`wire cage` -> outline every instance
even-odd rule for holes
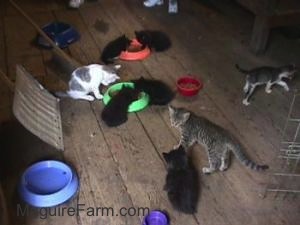
[[[284,127],[282,135],[281,143],[278,154],[279,166],[277,171],[271,174],[273,183],[268,185],[266,189],[266,196],[272,196],[277,199],[294,199],[298,197],[300,193],[300,110],[300,91],[298,90],[294,92],[293,98],[290,105],[289,110]]]

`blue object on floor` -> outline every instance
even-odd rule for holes
[[[144,219],[142,223],[142,225],[169,225],[169,219],[166,213],[162,211],[158,210],[152,210],[148,215],[144,217]]]
[[[45,161],[41,161],[32,165],[28,168],[25,171],[22,175],[19,186],[19,193],[22,199],[27,203],[35,207],[51,207],[56,206],[65,202],[74,196],[78,190],[79,184],[78,178],[76,172],[70,167],[66,164],[62,162],[53,160],[47,160]]]
[[[80,36],[78,32],[77,32],[75,28],[68,24],[60,22],[53,22],[44,26],[42,29],[49,37],[51,39],[61,48],[65,48],[72,43],[78,40],[79,40]],[[40,35],[38,35],[37,39],[37,43],[41,46],[47,48],[52,48],[52,47],[45,39],[45,38]]]

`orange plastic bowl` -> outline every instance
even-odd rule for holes
[[[132,61],[135,60],[142,60],[146,58],[150,55],[151,51],[150,51],[149,47],[146,46],[143,50],[142,48],[142,44],[140,43],[135,39],[133,39],[130,45],[126,51],[122,51],[119,57],[122,60]]]
[[[194,77],[190,76],[182,76],[184,77],[180,77],[177,81],[177,88],[178,92],[184,96],[193,96],[197,94],[203,87],[203,82],[200,80]]]

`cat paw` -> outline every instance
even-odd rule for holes
[[[285,87],[285,89],[284,87],[285,91],[289,92],[288,91],[290,90],[289,87]]]
[[[175,3],[171,4],[173,3],[169,3],[168,12],[169,13],[177,13],[178,11],[178,7],[177,3],[173,4]]]
[[[273,91],[271,89],[269,89],[265,90],[265,92],[269,94]]]
[[[70,0],[69,3],[69,7],[74,8],[80,8],[78,7],[84,3],[84,0]]]
[[[204,167],[203,166],[202,171],[204,174],[210,174],[212,172],[210,168]]]
[[[100,100],[103,99],[103,95],[96,95],[96,97],[95,95],[96,99]]]
[[[147,0],[143,2],[144,6],[148,7],[152,7],[156,5],[162,5],[163,4],[163,0]]]
[[[244,99],[242,102],[244,105],[248,106],[250,104],[249,101],[248,101]]]
[[[84,98],[89,101],[94,101],[96,99],[92,96],[89,95]]]
[[[228,169],[228,166],[222,166],[218,169],[221,171],[224,171]]]

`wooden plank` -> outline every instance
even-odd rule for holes
[[[92,112],[88,102],[66,100],[62,102],[63,119],[65,127],[65,150],[64,155],[69,162],[74,165],[78,172],[80,179],[80,184],[79,203],[85,204],[85,207],[112,207],[115,213],[114,215],[105,216],[87,216],[86,211],[79,214],[79,224],[137,224],[141,222],[137,216],[118,216],[116,215],[122,207],[128,209],[133,206],[131,199],[127,192],[127,185],[123,183],[119,170],[120,162],[113,157],[106,143],[106,137],[103,137],[103,132],[98,125],[96,121],[98,117],[98,111]],[[122,151],[115,141],[116,151]],[[145,205],[140,205],[140,207],[145,207]]]
[[[37,34],[33,27],[20,15],[14,16],[7,16],[4,20],[6,37],[5,41],[7,52],[8,75],[13,82],[15,79],[15,65],[20,64],[22,65],[41,82],[45,73],[45,71],[42,57],[41,52],[37,47],[32,45],[32,41],[33,41]],[[43,22],[43,20],[40,21]]]
[[[300,7],[298,11],[299,12],[293,12],[284,14],[276,15],[272,16],[270,19],[270,25],[273,27],[287,26],[292,27],[292,26],[297,27],[298,24],[299,26],[300,20]]]
[[[269,38],[270,28],[271,30],[270,23],[269,19],[270,20],[269,16],[256,16],[255,19],[252,34],[250,46],[255,53],[260,54],[265,52],[266,48]]]
[[[45,13],[49,12],[53,10],[59,10],[66,9],[67,5],[66,2],[57,0],[52,1],[48,2],[43,1],[29,0],[24,1],[20,0],[14,0],[14,2],[18,4],[24,11],[30,14],[41,13]],[[12,16],[19,15],[19,11],[18,13],[15,8],[9,3],[9,0],[5,0],[5,14],[9,16]]]
[[[2,24],[3,16],[4,18],[5,6],[5,1],[0,1],[0,19]]]
[[[291,12],[299,12],[300,8],[300,2],[296,0],[281,0],[280,2],[279,0],[276,8],[276,13],[279,14],[283,14]]]
[[[65,157],[74,164],[79,172],[81,180],[81,191],[79,197],[80,201],[91,207],[112,207],[116,213],[123,207],[128,209],[134,206],[131,201],[131,197],[127,192],[127,186],[123,182],[119,171],[118,164],[113,157],[107,145],[101,129],[96,122],[96,118],[98,118],[98,112],[92,112],[88,102],[66,100],[63,104],[62,111],[65,112],[65,120],[66,130],[70,132],[65,138]],[[86,27],[77,11],[60,13],[59,11],[55,13],[58,18],[62,20],[70,23],[76,27],[81,34],[81,40],[69,47],[71,54],[81,62],[88,64],[96,61],[99,57],[96,45],[87,31]],[[94,223],[107,224],[135,224],[140,223],[140,219],[136,216],[128,216],[124,217],[120,216],[98,217],[91,217],[83,214],[79,219],[82,224],[90,224]]]
[[[76,42],[69,46],[69,48],[73,56],[77,59],[76,56],[80,56],[79,58],[81,63],[86,64],[99,63],[100,59],[100,54],[98,49],[87,30],[87,26],[82,20],[81,16],[78,11],[58,11],[54,13],[58,19],[72,25],[77,29],[81,36],[79,41]]]
[[[1,182],[0,185],[0,210],[1,208],[0,213],[0,220],[1,224],[5,225],[9,225],[9,219],[6,201],[6,197],[5,199],[4,194],[3,192]]]
[[[5,123],[1,123],[0,130],[1,155],[0,159],[1,169],[1,181],[4,193],[7,199],[8,210],[10,215],[11,224],[29,224],[33,225],[38,224],[48,224],[44,222],[52,219],[44,220],[39,217],[39,215],[32,215],[34,211],[29,211],[27,216],[17,215],[17,207],[23,205],[16,189],[21,175],[28,166],[35,162],[47,159],[62,160],[62,154],[61,154],[53,148],[45,143],[25,129],[22,125],[15,120],[11,121],[6,121]]]
[[[204,81],[207,92],[211,95],[216,92],[221,96],[225,91],[227,95],[222,97],[227,98],[225,105],[232,101],[234,106],[240,111],[240,115],[244,115],[245,110],[250,117],[246,121],[248,122],[250,118],[254,120],[255,115],[258,114],[257,118],[264,116],[263,118],[268,120],[268,118],[277,116],[265,111],[269,109],[261,110],[259,106],[255,108],[255,104],[251,107],[246,108],[241,105],[237,96],[241,96],[241,89],[229,87],[229,83],[235,86],[243,86],[244,77],[236,71],[232,70],[234,67],[233,56],[225,52],[232,47],[226,47],[225,40],[219,45],[219,35],[214,35],[218,40],[213,39],[213,36],[203,39],[203,43],[198,44],[194,38],[188,41],[184,37],[183,35],[179,36],[179,33],[186,33],[186,31],[182,30],[180,25],[176,34],[184,45],[194,45],[194,51],[189,49],[184,52],[177,52],[177,50],[172,50],[175,48],[179,49],[180,43],[174,42],[174,47],[170,49],[169,54],[178,59],[178,63],[186,62],[184,67],[191,73],[198,74]],[[230,75],[230,83],[228,82],[228,77],[223,73],[225,66],[228,71],[233,71]],[[260,105],[266,104],[266,102],[261,102],[265,99],[263,97],[254,100],[256,104],[258,100]],[[190,58],[194,58],[198,60],[198,64],[193,63],[193,60],[187,60],[181,61],[187,57]],[[270,127],[271,123],[258,123],[261,125],[266,126],[266,131]],[[222,65],[223,69],[213,66],[213,64],[220,63],[223,61]],[[186,19],[190,24],[195,25],[195,21],[187,17]],[[285,104],[285,102],[276,102],[276,111],[277,109],[277,103],[279,108],[279,104]],[[147,21],[150,16],[145,15],[145,21]],[[268,138],[276,140],[272,134]],[[215,54],[214,51],[223,51],[219,54]],[[206,48],[202,46],[210,46],[210,51]],[[271,98],[271,96],[266,96],[262,92],[262,96]],[[271,107],[274,107],[275,102],[272,102]],[[206,41],[206,39],[214,40],[212,41]],[[280,101],[284,99],[279,96]],[[221,44],[225,47],[220,48]],[[165,25],[167,22],[163,20]],[[212,30],[210,27],[206,29]],[[226,57],[222,56],[226,53]],[[200,28],[205,30],[206,28]],[[223,39],[227,39],[225,36]],[[214,47],[210,45],[216,45]],[[210,66],[208,69],[208,63]],[[276,94],[276,100],[277,98],[277,92]],[[276,92],[276,87],[274,91]]]
[[[129,121],[117,128],[109,128],[99,119],[98,121],[104,133],[105,138],[110,148],[115,159],[119,164],[119,169],[122,176],[127,187],[128,192],[131,196],[134,205],[138,207],[139,206],[148,207],[152,209],[167,209],[167,211],[171,212],[170,206],[162,189],[164,182],[164,176],[163,171],[165,171],[162,161],[152,145],[139,120],[134,114],[129,114]],[[97,32],[92,26],[96,20],[100,20],[108,22],[110,28],[107,36],[114,38],[120,34],[110,18],[99,8],[85,8],[81,9],[82,14],[87,24],[92,24],[89,28],[99,45],[105,41]],[[190,224],[197,224],[195,220],[186,216],[179,216],[179,213],[172,213],[172,224],[180,224],[184,221],[189,221]],[[94,103],[93,105],[95,114],[101,112],[103,107],[100,103]],[[124,65],[122,72],[128,74],[132,71],[128,71],[128,65]],[[151,168],[151,170],[140,170],[141,163],[144,168]],[[158,176],[160,174],[163,176]]]
[[[27,21],[20,15],[15,15],[17,16],[8,16],[4,18],[5,32],[6,39],[5,39],[7,51],[7,57],[26,56],[39,55],[40,51],[35,47],[31,44],[31,43],[36,36],[36,32],[33,27],[29,25]]]
[[[147,18],[144,13],[143,15],[141,12],[141,14],[140,18],[143,18],[146,22]],[[252,194],[251,197],[247,200],[248,202],[250,198],[252,198],[254,202],[253,203],[258,199],[254,198],[253,198]],[[262,217],[256,217],[255,220],[258,221],[262,219]],[[247,195],[249,193],[246,191],[249,191],[249,186],[248,189],[245,190],[245,194],[243,195]],[[269,216],[267,219],[267,220],[271,220],[273,218]],[[175,55],[181,54],[180,53],[182,52],[178,53],[177,51],[177,54],[175,52],[174,55]],[[187,56],[189,54],[185,54],[183,58]],[[269,207],[265,206],[265,210],[269,209],[267,208]],[[190,61],[193,61],[192,57],[191,56]],[[176,63],[180,63],[182,61],[180,60]],[[140,10],[142,12],[142,9],[137,9]],[[199,67],[196,69],[199,70]],[[232,185],[230,182],[229,185]],[[263,139],[260,140],[264,141]],[[191,71],[190,68],[189,71]],[[240,174],[240,172],[237,173]],[[174,19],[173,17],[172,20]],[[182,32],[185,33],[187,32]],[[151,67],[154,68],[156,67]],[[151,17],[150,15],[149,17]],[[224,47],[226,47],[225,45]],[[146,60],[145,62],[147,62]],[[233,129],[235,129],[234,127]],[[238,176],[240,176],[239,174]],[[112,13],[113,15],[113,12]],[[174,21],[173,22],[174,24]]]
[[[1,107],[3,112],[5,110],[3,108],[11,107],[12,96],[9,87],[5,84],[7,83],[3,82],[0,78],[0,87],[1,85],[0,94],[0,102],[1,102],[0,106]],[[7,73],[6,68],[6,55],[4,37],[4,31],[3,22],[2,24],[3,19],[1,15],[0,19],[0,70],[4,73],[6,74]],[[3,120],[7,119],[5,115],[2,120]],[[1,8],[2,3],[0,3],[0,8]],[[0,14],[1,14],[1,10],[0,10]]]
[[[162,140],[161,136],[166,136],[168,137],[170,130],[160,118],[160,114],[154,114],[158,112],[156,112],[151,110],[148,114],[147,112],[148,110],[138,113],[138,117],[141,121],[149,136],[157,151],[161,153],[164,151],[168,151],[175,143],[175,138],[167,138]],[[206,207],[200,207],[199,215],[205,215],[209,213],[206,210],[210,209],[209,215],[214,215],[208,218],[202,216],[197,219],[201,222],[205,222],[209,224],[219,223],[225,220],[229,225],[230,223],[225,214],[221,213],[216,209],[212,211],[211,209],[216,207],[212,201],[205,201],[208,196],[209,200],[212,196],[209,194],[205,193],[203,199],[200,200],[206,202]],[[129,63],[126,65],[127,73],[132,75],[137,74],[142,74],[146,76],[149,76],[143,67],[140,63]],[[152,77],[158,70],[159,72],[155,78],[166,80],[168,80],[168,71],[162,70],[160,65],[154,63],[146,69],[152,68],[151,73]],[[124,20],[119,24],[121,29],[122,33],[130,33],[130,30],[122,29],[127,24],[131,24],[133,27],[133,29],[140,29],[139,25],[135,21],[130,20],[130,16],[125,16],[126,20]],[[128,12],[121,10],[122,6],[116,7],[116,9],[112,10],[112,6],[110,4],[109,6],[105,4],[102,9],[109,8],[110,13],[107,13],[108,16],[111,12],[115,15],[127,15]],[[162,58],[164,57],[159,57],[159,53],[156,57],[155,53],[153,56],[144,61],[145,64],[154,59],[153,62],[161,62],[163,65]],[[120,21],[120,18],[114,16],[115,20],[111,19],[117,24],[116,21]],[[91,12],[86,14],[92,14]],[[156,70],[154,68],[160,68]],[[174,85],[173,81],[171,85]],[[211,205],[211,208],[207,207]],[[99,13],[102,15],[104,13]],[[119,10],[118,12],[114,11]],[[176,71],[178,72],[182,70]]]
[[[0,61],[4,61],[5,59],[5,53],[6,55],[5,49],[4,34],[3,16],[0,16]],[[1,13],[1,9],[0,11],[0,15],[4,15],[2,14]],[[1,7],[1,2],[0,4],[0,9]]]
[[[247,193],[249,194],[249,192],[246,192],[249,191],[249,187],[248,190],[246,187],[246,190],[244,194],[244,197],[246,197]],[[167,65],[166,67],[170,68],[167,66],[172,64],[168,63],[170,64],[161,63],[161,65]],[[175,53],[177,54],[173,54],[175,55],[179,55],[182,53],[180,52]],[[179,64],[180,61],[180,64],[183,60],[182,59],[176,63]],[[151,68],[156,68],[153,64]],[[239,176],[240,170],[239,172],[238,170],[238,174],[237,174],[235,174]],[[144,21],[148,20],[144,17],[143,18],[145,19]],[[253,200],[254,198],[256,202],[256,199],[251,196]],[[251,200],[250,199],[249,197],[247,201]],[[178,71],[176,68],[174,71]],[[160,66],[160,70],[162,69]],[[229,183],[229,185],[233,185],[231,184]],[[122,16],[124,14],[123,12]],[[187,56],[185,55],[184,55],[185,57]],[[190,60],[192,61],[191,58]],[[144,13],[143,15],[145,15]],[[145,62],[147,62],[146,60]],[[253,179],[252,177],[251,179]],[[242,219],[241,217],[240,219]],[[152,26],[153,28],[153,25]],[[173,64],[174,66],[174,63]]]
[[[28,35],[22,40],[18,35],[18,29],[21,29],[14,22],[24,21],[18,15],[13,17],[6,17],[6,28],[9,26],[8,36],[6,36],[6,45],[8,53],[8,68],[10,77],[14,79],[16,70],[15,66],[18,62],[23,65],[32,73],[36,75],[39,79],[45,75],[45,71],[42,56],[39,49],[31,46],[26,40],[30,40],[35,35],[33,31],[30,31],[31,27],[27,22],[23,24],[22,31],[24,35]],[[17,168],[10,168],[14,171],[19,171],[18,174],[25,169],[24,163],[27,165],[42,158],[48,158],[56,159],[48,153],[49,147],[41,141],[35,141],[36,137],[32,135],[27,135],[28,131],[21,129],[25,140],[26,138],[35,146],[31,146],[29,153],[26,149],[29,147],[27,141],[20,141],[21,148],[17,146],[11,147],[10,148],[13,153],[21,149],[29,155],[24,155],[24,161],[20,164],[17,163],[19,167]],[[53,224],[58,223],[55,221],[64,221],[63,224],[77,224],[75,220],[70,219],[68,215],[65,215],[60,217],[50,216],[45,220],[35,210],[30,208],[30,213],[26,216],[19,216],[15,215],[17,203],[13,202],[9,204],[10,206],[11,216],[16,224]],[[18,181],[19,175],[13,176],[7,180],[6,185],[7,190],[12,190],[14,189]],[[8,114],[11,115],[11,105],[5,109],[0,109],[1,123]],[[7,197],[8,195],[10,200],[15,193],[11,191],[7,191]],[[10,38],[18,38],[15,46]],[[41,16],[39,22],[42,23],[46,21]],[[39,148],[43,149],[43,153],[37,153]],[[20,156],[20,154],[15,154],[15,156]],[[47,14],[39,14],[45,16]],[[13,131],[17,133],[21,131]],[[13,138],[15,134],[11,134]],[[53,152],[53,149],[49,150]]]
[[[194,218],[177,212],[172,211],[170,204],[166,198],[166,194],[162,191],[165,177],[165,169],[160,157],[155,150],[144,129],[137,117],[130,113],[128,122],[115,129],[108,128],[99,118],[98,122],[102,128],[106,140],[116,161],[118,162],[121,176],[123,179],[135,207],[148,207],[151,209],[159,209],[171,212],[170,216],[173,224],[182,224],[184,221],[190,224],[197,224]],[[93,104],[95,114],[96,112],[101,112],[103,107],[99,104]],[[149,169],[140,169],[144,167]]]
[[[40,81],[42,81],[42,80],[45,75],[45,70],[42,56],[41,55],[38,55],[34,56],[27,56],[13,57],[9,57],[8,60],[8,75],[10,79],[14,82],[15,82],[15,78],[16,72],[15,74],[17,64],[23,65],[32,75]]]
[[[42,85],[49,90],[53,92],[66,89],[66,84],[62,78],[63,78],[60,73],[60,71],[55,71],[55,67],[57,67],[57,65],[52,65],[56,62],[51,61],[54,54],[55,54],[54,50],[44,49],[42,48],[40,49],[41,53],[41,57],[39,57],[42,61],[45,68],[45,76],[43,76],[43,79],[39,79]],[[36,13],[31,15],[32,19],[32,20],[36,22],[38,26],[42,27],[43,25],[57,20],[53,12],[48,12],[50,13]],[[68,49],[64,49],[63,51],[68,55],[69,53]]]
[[[254,1],[250,0],[236,0],[237,2],[252,12],[257,15],[264,15],[273,13],[278,2],[279,1],[273,0],[265,0],[261,1],[255,0]]]

